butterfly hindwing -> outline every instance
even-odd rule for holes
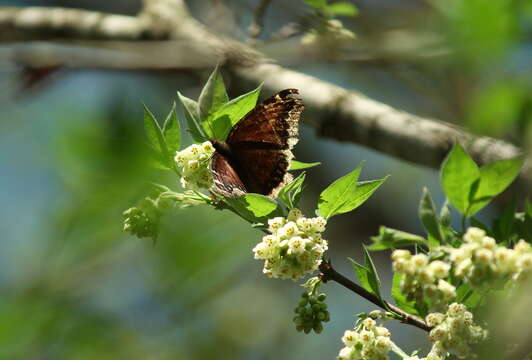
[[[289,150],[281,150],[264,148],[238,147],[234,147],[233,152],[240,163],[246,166],[240,165],[237,169],[247,191],[266,195],[270,195],[274,189],[287,182],[289,178],[287,172],[291,158],[291,154]]]
[[[214,184],[216,187],[224,196],[231,197],[242,195],[246,192],[246,188],[233,166],[225,156],[219,153],[215,152],[211,159],[211,171],[213,178]]]

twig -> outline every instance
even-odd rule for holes
[[[320,266],[319,270],[321,271],[321,279],[325,282],[329,280],[335,281],[360,296],[385,310],[390,310],[400,316],[402,322],[419,328],[425,331],[429,332],[431,329],[424,321],[416,316],[407,313],[398,307],[383,300],[376,296],[357,284],[353,282],[336,271],[329,262],[323,262]]]

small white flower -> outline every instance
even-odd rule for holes
[[[417,254],[413,256],[411,260],[415,267],[419,269],[424,267],[427,266],[428,262],[428,257],[424,254]]]
[[[449,275],[450,265],[442,261],[438,260],[437,260],[430,263],[429,266],[433,273],[435,277],[440,279],[445,278]]]
[[[479,228],[473,227],[469,227],[465,235],[464,236],[464,240],[469,243],[474,242],[481,242],[483,238],[486,234],[485,231]]]
[[[452,285],[446,281],[442,279],[440,279],[437,286],[439,291],[443,294],[443,296],[449,299],[457,297],[456,296],[456,290],[455,286]]]
[[[359,334],[355,331],[350,330],[346,330],[342,338],[342,342],[347,346],[354,346],[358,343],[359,339]]]
[[[288,254],[300,254],[305,251],[305,247],[306,245],[309,241],[300,237],[301,236],[293,236],[288,242]]]
[[[375,347],[382,353],[387,353],[391,348],[392,344],[389,338],[388,337],[378,336],[375,341]]]
[[[375,320],[374,320],[371,318],[365,318],[362,322],[363,326],[368,330],[373,330],[375,328],[376,324]]]
[[[385,327],[381,326],[377,326],[375,329],[375,334],[378,336],[391,338],[391,334],[389,330]]]
[[[365,330],[363,330],[359,332],[359,336],[360,342],[364,343],[365,344],[371,343],[374,339],[375,337],[375,333],[374,335],[373,331]]]
[[[392,260],[396,261],[401,260],[406,260],[410,259],[411,255],[410,251],[406,250],[398,249],[399,250],[394,250],[391,256]]]
[[[299,231],[299,230],[295,222],[291,221],[288,221],[287,223],[278,230],[278,235],[282,238],[289,238],[296,235]]]
[[[345,347],[341,349],[338,355],[338,359],[341,360],[349,360],[353,359],[352,356],[352,354],[354,351],[355,350],[350,347]]]
[[[481,248],[481,249],[476,250],[475,254],[476,258],[481,264],[485,265],[489,265],[491,262],[493,258],[493,253],[492,251],[485,248]]]
[[[276,233],[285,223],[285,219],[282,217],[276,217],[268,220],[269,229],[270,233]]]
[[[323,217],[319,216],[311,219],[313,224],[313,230],[317,232],[324,232],[327,222]]]

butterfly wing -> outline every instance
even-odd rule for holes
[[[290,97],[291,94],[298,94],[298,89],[286,89],[274,95],[258,105],[241,119],[232,129],[228,136],[227,143],[232,147],[240,143],[252,143],[267,144],[278,149],[290,149],[298,142],[298,124],[300,115],[304,108],[301,99]]]
[[[231,162],[223,155],[215,151],[211,159],[211,171],[216,189],[223,195],[227,197],[232,197],[242,195],[246,192],[246,188],[243,183]]]
[[[291,97],[290,94],[298,94],[298,89],[286,89],[274,95],[258,105],[243,118],[240,122],[235,125],[229,134],[227,142],[231,150],[232,156],[237,165],[235,169],[248,192],[253,192],[265,195],[275,196],[275,191],[281,186],[290,181],[291,177],[287,172],[291,160],[293,156],[291,150],[298,140],[298,124],[300,115],[304,108],[301,99]]]

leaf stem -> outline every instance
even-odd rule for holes
[[[324,262],[318,267],[321,272],[320,277],[324,283],[331,280],[336,282],[364,298],[374,304],[386,310],[390,310],[399,316],[399,320],[404,323],[417,327],[425,331],[429,332],[431,329],[422,319],[406,312],[394,305],[389,303],[364,289],[364,288],[345,277],[336,271],[332,266],[330,262]]]

